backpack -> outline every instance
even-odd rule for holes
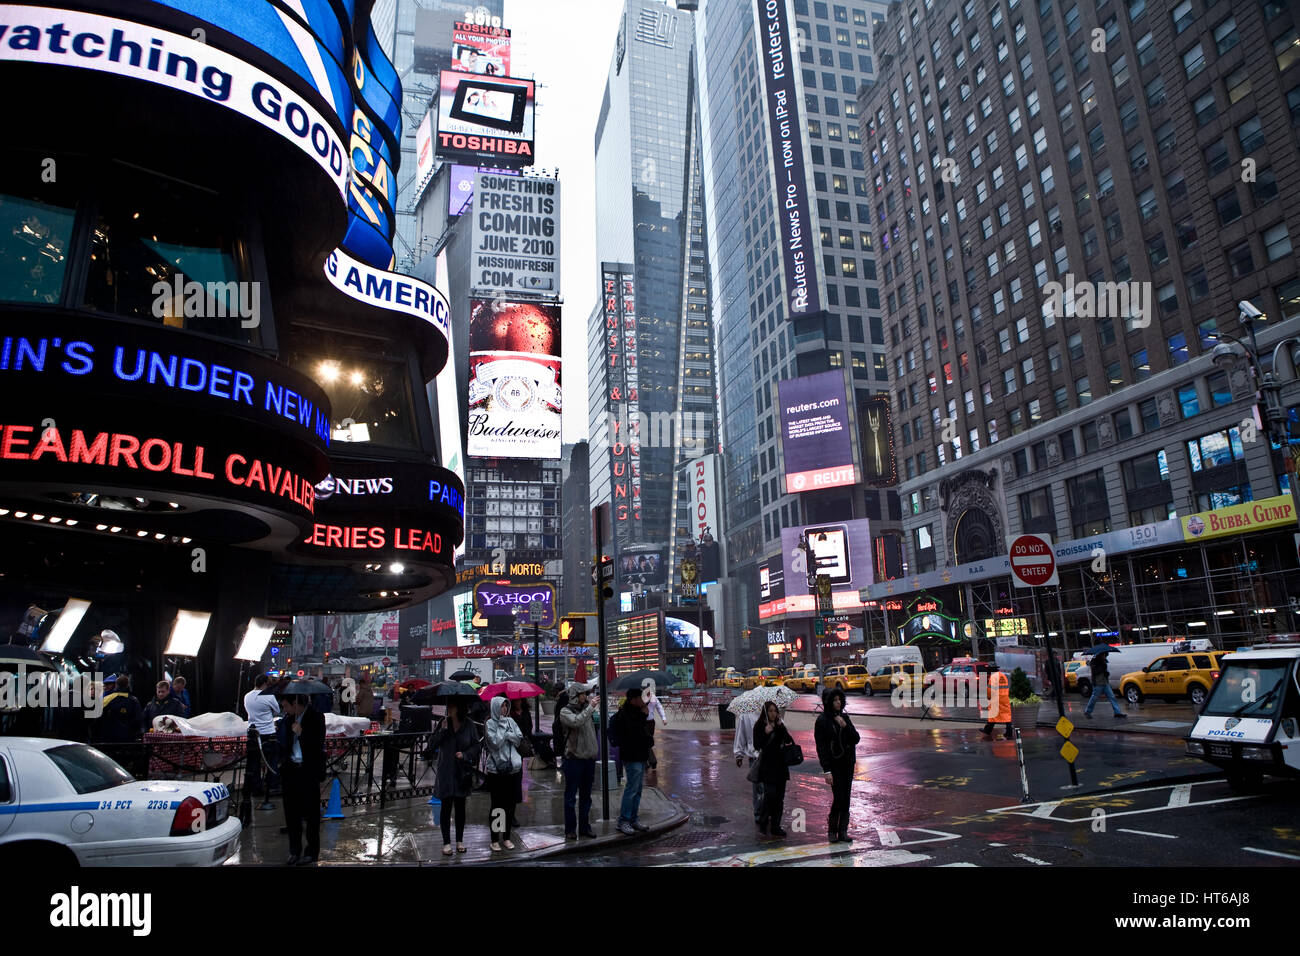
[[[610,717],[608,728],[608,738],[610,746],[617,748],[621,746],[620,719],[621,710]]]

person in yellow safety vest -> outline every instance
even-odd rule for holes
[[[995,724],[1002,724],[1005,738],[1010,740],[1013,735],[1011,723],[1011,709],[1008,676],[996,669],[988,675],[988,692],[986,697],[981,700],[981,715],[986,721],[981,733],[991,740]]]

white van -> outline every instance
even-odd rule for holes
[[[1183,652],[1213,650],[1211,643],[1208,639],[1197,639],[1188,641],[1168,642],[1156,642],[1121,645],[1108,655],[1108,666],[1109,681],[1113,690],[1120,690],[1120,680],[1125,674],[1140,671],[1159,657],[1174,653]]]
[[[908,663],[913,662],[923,666],[923,661],[920,649],[914,646],[902,645],[871,648],[867,650],[864,662],[869,674],[874,674],[881,668],[891,663]]]
[[[1187,752],[1224,769],[1234,789],[1252,790],[1265,775],[1300,777],[1300,677],[1296,674],[1300,659],[1300,644],[1266,644],[1221,656],[1222,670],[1200,712],[1196,724],[1185,739]]]

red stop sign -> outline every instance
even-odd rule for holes
[[[1058,584],[1056,561],[1050,537],[1037,534],[1023,534],[1013,540],[1009,549],[1009,558],[1013,577],[1017,585],[1033,587]]]

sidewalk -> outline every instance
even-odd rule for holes
[[[557,782],[555,769],[524,770],[525,801],[515,812],[521,826],[511,833],[515,851],[490,851],[489,802],[487,791],[478,791],[467,801],[466,853],[443,856],[438,806],[430,806],[426,799],[397,802],[385,808],[344,808],[345,820],[322,820],[320,864],[392,864],[448,866],[542,861],[552,857],[633,842],[671,830],[688,821],[687,811],[653,786],[654,773],[647,774],[638,820],[650,828],[650,832],[627,837],[615,828],[623,789],[616,785],[612,764],[610,770],[610,822],[601,821],[602,798],[599,766],[593,791],[592,826],[598,837],[565,841],[563,830],[563,782]],[[279,865],[289,856],[287,836],[278,831],[284,826],[283,807],[277,798],[274,811],[255,812],[252,824],[243,830],[239,859],[241,864]]]

